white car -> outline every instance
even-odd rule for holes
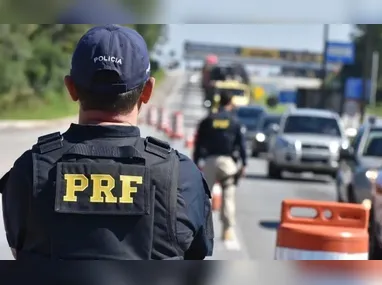
[[[279,127],[272,130],[276,133],[272,137],[269,147],[268,154],[268,176],[271,178],[282,178],[282,172],[285,171],[297,173],[306,172],[311,172],[319,174],[326,174],[335,177],[339,166],[339,158],[340,148],[348,142],[343,128],[340,122],[340,117],[336,113],[326,110],[303,108],[290,110],[282,116]]]

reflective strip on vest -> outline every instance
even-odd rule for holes
[[[368,260],[368,252],[364,253],[352,253],[352,254],[337,252],[315,251],[300,250],[281,247],[277,247],[275,254],[275,260]]]

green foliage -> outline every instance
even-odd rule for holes
[[[69,72],[71,54],[82,34],[93,25],[70,24],[66,25],[62,24],[0,24],[0,112],[5,113],[18,109],[27,108],[27,107],[48,105],[61,100],[57,97],[61,97],[65,94],[64,90],[63,77]],[[147,42],[149,50],[151,50],[162,33],[164,25],[129,25],[141,33]]]
[[[378,82],[379,87],[382,87],[382,24],[373,25],[359,24],[355,26],[354,32],[352,36],[355,47],[355,60],[354,64],[350,65],[344,65],[339,75],[339,78],[343,87],[345,83],[347,78],[352,77],[362,77],[363,73],[363,65],[366,60],[371,60],[370,58],[366,59],[366,35],[370,36],[371,51],[379,51],[380,55],[379,68],[379,77]],[[367,76],[370,76],[370,70],[368,70]]]

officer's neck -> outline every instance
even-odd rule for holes
[[[79,121],[78,119],[79,124],[105,125],[116,125],[137,126],[137,118],[138,114],[137,110],[127,114],[116,113],[112,113],[100,111],[96,111],[92,110],[90,111],[86,111],[80,110],[79,115]]]

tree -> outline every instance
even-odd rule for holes
[[[0,24],[0,52],[2,56],[0,58],[0,110],[10,109],[20,105],[28,104],[35,101],[48,103],[52,96],[58,97],[64,94],[62,79],[65,74],[67,74],[70,68],[70,57],[79,39],[84,32],[93,25],[85,24]],[[150,50],[152,49],[160,36],[164,25],[138,25],[130,25],[138,31],[145,39]]]
[[[382,25],[371,25],[359,24],[354,27],[354,31],[352,37],[353,42],[355,46],[355,59],[354,64],[348,65],[344,65],[339,75],[342,85],[344,85],[348,77],[363,77],[363,67],[365,62],[370,63],[371,57],[366,58],[366,46],[367,36],[370,36],[371,51],[378,51],[382,54]],[[378,80],[379,86],[382,87],[382,72],[380,72]],[[380,60],[379,65],[379,70],[382,71],[382,60]],[[370,69],[367,69],[367,77],[370,77]]]

